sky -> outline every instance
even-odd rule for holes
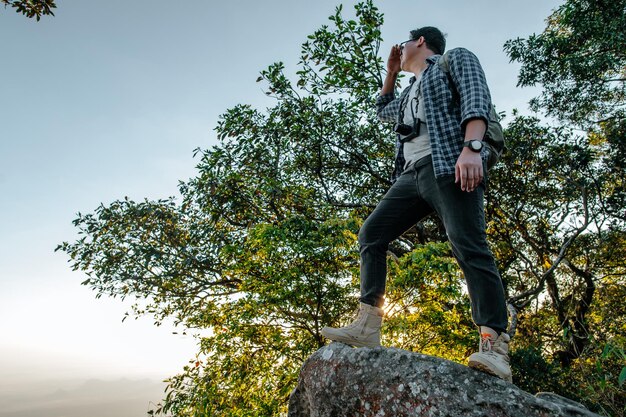
[[[35,382],[66,379],[149,378],[156,381],[179,372],[196,351],[194,338],[173,334],[171,326],[155,327],[150,317],[120,322],[129,305],[113,299],[96,299],[94,293],[80,284],[86,276],[71,270],[64,253],[53,251],[59,243],[77,238],[72,222],[78,212],[91,213],[96,207],[126,197],[137,200],[176,196],[178,181],[194,177],[197,161],[192,155],[195,148],[208,148],[217,143],[213,130],[221,113],[238,103],[246,103],[261,109],[274,104],[256,81],[260,71],[276,61],[284,61],[287,75],[295,75],[301,44],[333,14],[339,0],[231,0],[227,1],[187,0],[181,3],[161,0],[57,0],[56,17],[44,16],[39,23],[0,6],[0,395]],[[514,107],[527,114],[527,103],[539,90],[516,88],[519,65],[511,64],[502,48],[506,40],[541,32],[549,12],[562,2],[551,0],[464,0],[421,1],[389,0],[376,2],[385,16],[380,55],[385,60],[392,45],[408,39],[410,29],[428,25],[437,26],[447,34],[448,49],[461,45],[473,51],[482,62],[496,107],[509,113]],[[344,13],[352,17],[354,1],[345,1]]]

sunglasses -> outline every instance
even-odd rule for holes
[[[400,49],[403,49],[408,42],[414,41],[414,39],[410,39],[400,43],[399,45]]]

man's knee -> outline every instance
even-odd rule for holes
[[[461,261],[465,261],[466,262],[478,258],[493,257],[487,242],[485,233],[470,234],[458,231],[452,233],[448,233],[448,238],[451,244],[455,257]]]
[[[360,246],[365,246],[370,239],[370,232],[367,228],[367,220],[362,226],[359,231],[358,234],[358,242]]]
[[[372,223],[367,220],[364,223],[360,229],[358,235],[358,242],[361,247],[366,246],[370,247],[373,246],[388,246],[389,242],[386,242],[381,239],[380,233],[377,233],[374,227],[372,227]]]

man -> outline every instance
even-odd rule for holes
[[[483,204],[485,187],[486,161],[489,151],[482,141],[486,131],[491,105],[490,93],[479,60],[468,50],[459,47],[448,52],[448,74],[437,64],[445,49],[445,38],[437,28],[424,27],[411,31],[411,40],[393,46],[387,62],[387,75],[376,104],[379,120],[394,123],[397,134],[397,149],[392,186],[362,226],[359,235],[361,262],[361,293],[359,314],[354,322],[343,328],[324,328],[321,333],[329,339],[357,346],[379,347],[386,277],[386,254],[389,244],[412,226],[434,211],[443,221],[454,254],[465,276],[470,297],[473,320],[480,330],[480,348],[469,359],[468,365],[512,382],[508,353],[507,315],[503,285],[487,243]],[[409,85],[397,99],[394,90],[400,70],[414,73]]]

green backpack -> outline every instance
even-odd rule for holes
[[[492,103],[489,116],[489,121],[485,135],[484,140],[489,148],[489,157],[487,161],[487,168],[490,169],[497,163],[505,150],[505,140],[503,130],[498,118],[494,105]],[[455,96],[457,101],[460,101],[458,91],[456,91],[455,85],[450,74],[448,58],[448,51],[441,56],[438,62],[440,67],[448,77],[450,85],[455,89],[453,92],[453,96]]]

